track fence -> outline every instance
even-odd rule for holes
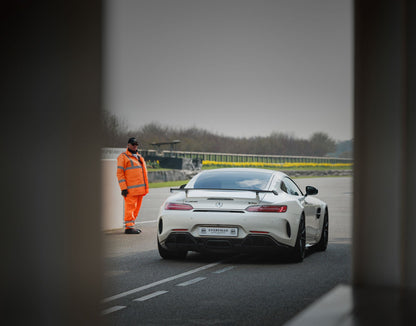
[[[226,153],[195,152],[183,151],[172,151],[166,150],[162,151],[150,150],[139,150],[142,156],[150,157],[155,156],[167,157],[184,158],[199,159],[203,161],[225,162],[260,163],[316,163],[320,164],[324,163],[333,164],[337,164],[341,163],[348,164],[352,164],[353,160],[349,158],[323,157],[303,156],[273,155],[242,154]],[[115,159],[121,152],[125,151],[125,148],[102,148],[102,159]]]

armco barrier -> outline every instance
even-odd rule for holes
[[[142,155],[146,156],[159,155],[165,157],[187,158],[221,162],[252,162],[275,163],[297,162],[300,163],[351,163],[354,161],[350,158],[321,157],[303,156],[273,155],[244,154],[224,153],[195,152],[175,151],[164,151],[158,152],[154,150],[139,150]],[[107,159],[114,159],[122,152],[126,150],[125,148],[107,148],[102,148],[102,158]]]

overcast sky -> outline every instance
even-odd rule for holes
[[[238,137],[266,136],[275,131],[302,138],[309,138],[314,132],[323,131],[336,140],[352,139],[352,2],[348,0],[107,0],[105,49],[104,96],[104,106],[134,129],[151,122],[177,128],[197,127],[222,135]]]

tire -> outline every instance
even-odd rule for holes
[[[329,218],[328,209],[326,209],[325,212],[324,220],[322,230],[320,241],[315,245],[316,250],[320,251],[324,251],[327,249],[329,233]]]
[[[293,254],[292,257],[294,262],[302,262],[305,256],[306,250],[306,237],[305,218],[303,212],[302,215],[300,219],[298,231],[295,246],[293,250]]]
[[[162,247],[158,240],[157,240],[159,255],[164,259],[185,259],[186,255],[187,255],[187,251],[179,250],[174,250],[176,251],[166,249]]]

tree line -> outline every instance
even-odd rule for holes
[[[267,136],[239,137],[233,137],[216,134],[204,129],[200,129],[195,127],[185,128],[173,128],[156,123],[150,123],[136,130],[128,130],[126,123],[117,118],[115,115],[108,112],[104,112],[103,117],[103,147],[125,147],[129,137],[136,137],[139,142],[139,147],[144,150],[155,149],[152,143],[166,142],[170,142],[174,140],[182,141],[176,145],[175,149],[179,151],[189,151],[206,152],[277,155],[326,156],[337,151],[339,145],[345,146],[345,142],[338,143],[325,133],[321,132],[316,132],[308,139],[303,139],[281,133],[274,132]],[[345,152],[339,153],[335,156],[346,157],[351,157],[351,153],[347,149]],[[170,149],[166,147],[163,149]]]

